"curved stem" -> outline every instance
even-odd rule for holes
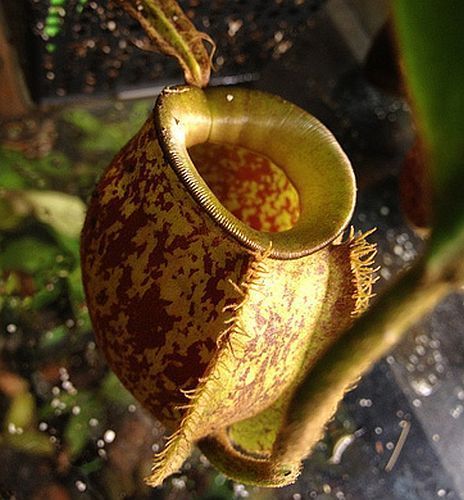
[[[186,82],[195,86],[203,87],[208,84],[211,70],[211,56],[206,49],[203,42],[207,41],[214,49],[215,45],[212,39],[205,33],[197,31],[195,27],[184,13],[175,0],[116,0],[131,16],[139,22],[157,50],[169,56],[176,58],[183,69]]]
[[[256,458],[244,454],[235,449],[231,443],[226,430],[222,430],[217,433],[206,437],[198,442],[199,448],[213,465],[231,479],[253,485],[264,487],[279,487],[294,483],[300,471],[300,464],[294,464],[286,466],[275,463],[273,460]]]

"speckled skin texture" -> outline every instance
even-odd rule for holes
[[[217,339],[227,326],[226,322],[233,314],[223,308],[240,300],[240,295],[230,282],[240,284],[254,258],[242,245],[215,224],[186,191],[174,172],[166,163],[157,141],[151,116],[138,135],[119,153],[103,176],[91,200],[82,237],[82,264],[88,304],[98,342],[110,365],[125,385],[146,408],[171,428],[180,415],[175,407],[187,402],[181,391],[195,387],[215,352]],[[260,293],[256,295],[259,315],[246,320],[255,322],[262,332],[256,351],[272,346],[271,338],[283,332],[292,345],[287,326],[278,321],[270,321],[263,312],[267,309],[274,317],[277,313],[268,298],[274,295],[281,304],[283,300],[294,301],[294,285],[281,279],[282,289],[276,294],[267,289],[267,308]],[[253,197],[268,228],[279,229],[277,217],[280,207],[271,195],[270,216],[263,208],[265,192],[261,191],[261,197]],[[296,219],[298,207],[295,203],[295,193],[281,173],[280,182],[289,195],[280,199],[289,205],[293,202],[293,213],[287,214],[281,223],[283,228]],[[246,159],[255,161],[254,173],[273,172],[269,161],[248,151]],[[256,228],[259,223],[249,202],[243,215],[236,207],[235,212],[246,220],[249,212]],[[311,268],[299,264],[296,275],[311,277]],[[273,266],[288,267],[288,262],[273,261]],[[286,366],[282,366],[282,377],[289,377]],[[224,196],[226,203],[237,203],[230,197]],[[302,330],[295,324],[293,335]],[[236,418],[237,413],[232,404],[231,414]],[[264,395],[260,389],[259,399],[269,399]],[[305,297],[298,298],[304,308]],[[270,357],[265,363],[277,362]],[[210,184],[215,183],[210,172]],[[210,156],[205,168],[212,163]],[[291,365],[291,357],[285,356]]]
[[[175,405],[185,404],[186,400],[180,390],[194,387],[205,370],[216,348],[216,340],[229,314],[222,312],[223,307],[237,299],[237,293],[227,280],[238,281],[246,268],[249,256],[207,217],[184,189],[173,171],[166,164],[156,139],[151,117],[137,136],[119,153],[103,176],[91,200],[82,237],[82,259],[83,275],[88,304],[98,343],[110,365],[125,385],[148,410],[169,426],[180,417]]]
[[[269,232],[277,232],[289,229],[297,222],[300,210],[298,193],[281,169],[267,158],[245,148],[231,145],[209,143],[196,145],[189,152],[194,163],[205,181],[223,204],[231,213],[254,229]]]
[[[82,236],[82,270],[88,305],[98,344],[115,373],[143,406],[173,431],[167,447],[157,459],[149,483],[157,486],[168,475],[178,470],[196,442],[219,432],[227,435],[227,427],[249,418],[235,433],[234,440],[251,453],[269,454],[293,387],[311,363],[336,336],[333,331],[348,323],[357,307],[357,282],[351,264],[351,243],[327,247],[298,259],[280,260],[269,257],[268,252],[254,253],[218,225],[199,203],[193,199],[165,157],[157,139],[155,121],[151,115],[141,130],[116,157],[103,175],[91,200]],[[283,231],[293,225],[299,216],[298,194],[281,170],[264,157],[234,146],[212,144],[194,148],[192,154],[200,172],[221,203],[243,221],[258,230]],[[277,415],[271,427],[257,414],[270,407]]]

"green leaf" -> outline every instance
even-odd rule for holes
[[[8,231],[17,228],[21,223],[24,219],[23,214],[17,212],[8,199],[6,199],[0,192],[0,231]]]
[[[12,190],[25,189],[29,188],[36,189],[39,185],[42,189],[67,179],[72,169],[72,164],[65,154],[59,151],[54,151],[41,158],[36,158],[32,159],[24,156],[21,152],[0,148],[0,187]]]
[[[179,6],[175,0],[117,0],[120,5],[133,17],[139,22],[156,49],[165,54],[177,59],[184,72],[185,81],[192,85],[203,87],[207,85],[209,81],[211,66],[211,59],[204,45],[205,40],[214,47],[214,42],[206,33],[198,32],[195,27]]]
[[[76,319],[76,323],[78,327],[78,331],[87,332],[91,330],[91,323],[88,310],[85,304],[85,298],[80,267],[78,265],[68,276],[68,284],[69,296],[74,315]]]
[[[103,397],[107,400],[115,403],[122,406],[127,406],[130,404],[134,403],[134,399],[132,395],[127,391],[119,380],[113,372],[108,372],[101,385],[100,390]]]
[[[50,304],[54,302],[58,299],[62,292],[63,288],[62,280],[59,280],[54,283],[47,284],[46,286],[41,286],[40,288],[30,299],[29,305],[31,309],[35,310],[39,310]]]
[[[64,440],[70,453],[73,458],[77,457],[82,451],[92,436],[92,429],[89,424],[90,420],[94,418],[101,422],[105,416],[103,404],[95,394],[89,391],[80,391],[74,394],[63,393],[58,397],[60,402],[63,403],[62,413],[67,414],[71,413],[67,422],[64,432]],[[39,419],[47,419],[55,416],[55,409],[51,403],[42,406],[39,411]]]
[[[64,433],[64,438],[72,457],[77,457],[82,451],[91,437],[91,430],[89,426],[90,419],[94,418],[100,421],[104,415],[103,406],[99,399],[89,392],[80,392],[76,395],[75,404],[79,407],[80,411],[78,414],[72,413],[67,423]]]
[[[54,191],[24,191],[21,196],[31,207],[35,217],[43,223],[50,226],[59,233],[65,236],[78,239],[85,219],[85,204],[77,197],[60,192]]]
[[[8,434],[4,435],[7,443],[11,446],[21,451],[31,454],[49,456],[54,454],[55,448],[48,435],[32,430],[30,431],[26,431],[21,434]]]
[[[0,159],[1,163],[0,176],[0,187],[6,189],[21,189],[26,187],[26,183],[24,179],[19,172],[15,171],[7,161],[4,161],[4,156],[0,149]]]
[[[0,254],[0,269],[6,270],[21,271],[25,272],[29,274],[33,274],[39,271],[52,268],[55,264],[57,255],[60,253],[58,248],[33,237],[24,237],[19,239],[13,240],[7,243]]]
[[[97,458],[80,466],[79,467],[80,472],[83,474],[88,475],[98,471],[102,469],[104,465],[104,461],[100,458]]]
[[[99,118],[87,110],[81,109],[73,109],[69,110],[64,113],[64,119],[80,131],[83,137],[79,140],[79,147],[83,150],[90,153],[105,156],[104,163],[108,162],[106,156],[114,153],[124,146],[128,139],[135,134],[145,120],[150,108],[147,102],[143,101],[134,105],[127,113],[124,122],[119,121],[111,122],[107,120],[105,123]],[[91,171],[95,172],[95,165],[93,162]]]
[[[78,127],[81,131],[90,136],[96,135],[100,135],[105,130],[102,130],[102,123],[99,119],[86,109],[79,108],[75,108],[64,112],[63,116],[66,121]]]
[[[428,166],[434,194],[434,226],[429,247],[429,268],[433,274],[452,273],[464,276],[464,197],[461,192],[464,179],[464,40],[462,34],[462,24],[464,20],[464,3],[450,0],[395,0],[394,9],[398,39],[405,71],[406,81],[409,87],[415,113],[429,161]]]
[[[464,143],[464,66],[463,62],[464,50],[464,38],[462,34],[462,23],[464,19],[464,3],[446,0],[395,0],[396,23],[408,85],[409,86],[421,132],[432,155],[430,166],[436,187],[447,190],[452,179],[463,177]]]
[[[69,273],[67,279],[69,290],[70,297],[73,308],[75,312],[84,302],[85,298],[82,280],[82,275],[80,267],[76,267],[73,271]]]
[[[74,260],[74,265],[79,265],[80,259],[80,242],[78,236],[69,236],[59,232],[51,228],[55,240],[62,250],[70,255]]]
[[[16,395],[12,400],[9,407],[4,420],[4,427],[7,431],[10,424],[14,425],[17,428],[26,429],[31,426],[35,418],[35,400],[31,393],[27,391]]]
[[[69,331],[64,325],[60,325],[48,331],[43,334],[40,340],[39,347],[41,349],[48,349],[55,346],[60,343],[68,337]]]
[[[86,420],[86,412],[80,413],[82,414],[74,415],[74,414],[70,417],[65,430],[64,437],[67,444],[70,455],[74,458],[80,454],[86,445],[90,438],[90,435],[88,431],[88,420]]]

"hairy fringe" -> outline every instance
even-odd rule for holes
[[[196,388],[188,390],[181,390],[182,394],[190,401],[186,404],[180,405],[176,408],[185,412],[177,430],[169,436],[163,450],[154,455],[151,475],[145,479],[146,483],[152,486],[159,486],[167,476],[177,471],[181,464],[189,455],[194,443],[199,437],[196,431],[201,425],[202,415],[196,410],[204,405],[204,401],[212,400],[217,392],[222,388],[220,376],[217,369],[230,374],[235,370],[224,358],[224,353],[228,347],[234,359],[239,360],[244,358],[237,355],[237,351],[244,353],[246,348],[246,341],[249,337],[241,322],[240,311],[249,299],[250,290],[259,291],[260,277],[268,272],[265,263],[271,252],[272,245],[264,252],[249,252],[253,259],[240,285],[238,285],[231,280],[228,281],[241,298],[236,303],[225,306],[222,311],[231,310],[234,314],[223,323],[228,325],[219,335],[216,342],[218,348],[210,362],[204,376],[200,378]]]
[[[369,243],[366,238],[376,231],[376,227],[366,232],[355,235],[353,227],[351,227],[348,240],[350,247],[350,259],[353,276],[352,282],[355,284],[355,291],[352,296],[355,301],[354,309],[351,314],[354,318],[360,316],[367,308],[371,298],[375,296],[373,292],[373,285],[378,281],[379,277],[374,275],[381,267],[374,267],[377,251],[377,247],[375,243]]]

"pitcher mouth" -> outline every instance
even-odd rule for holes
[[[293,259],[308,255],[322,248],[335,239],[347,226],[354,210],[356,191],[355,179],[349,160],[333,136],[316,118],[294,105],[280,98],[264,92],[239,88],[221,87],[202,89],[186,86],[167,87],[158,97],[155,108],[155,124],[159,141],[167,160],[189,192],[219,226],[250,250],[268,253],[270,257],[281,259]],[[218,199],[201,176],[189,156],[188,148],[204,142],[213,142],[239,145],[266,156],[282,169],[297,191],[300,199],[300,216],[296,224],[286,231],[270,233],[253,229],[232,214]]]

